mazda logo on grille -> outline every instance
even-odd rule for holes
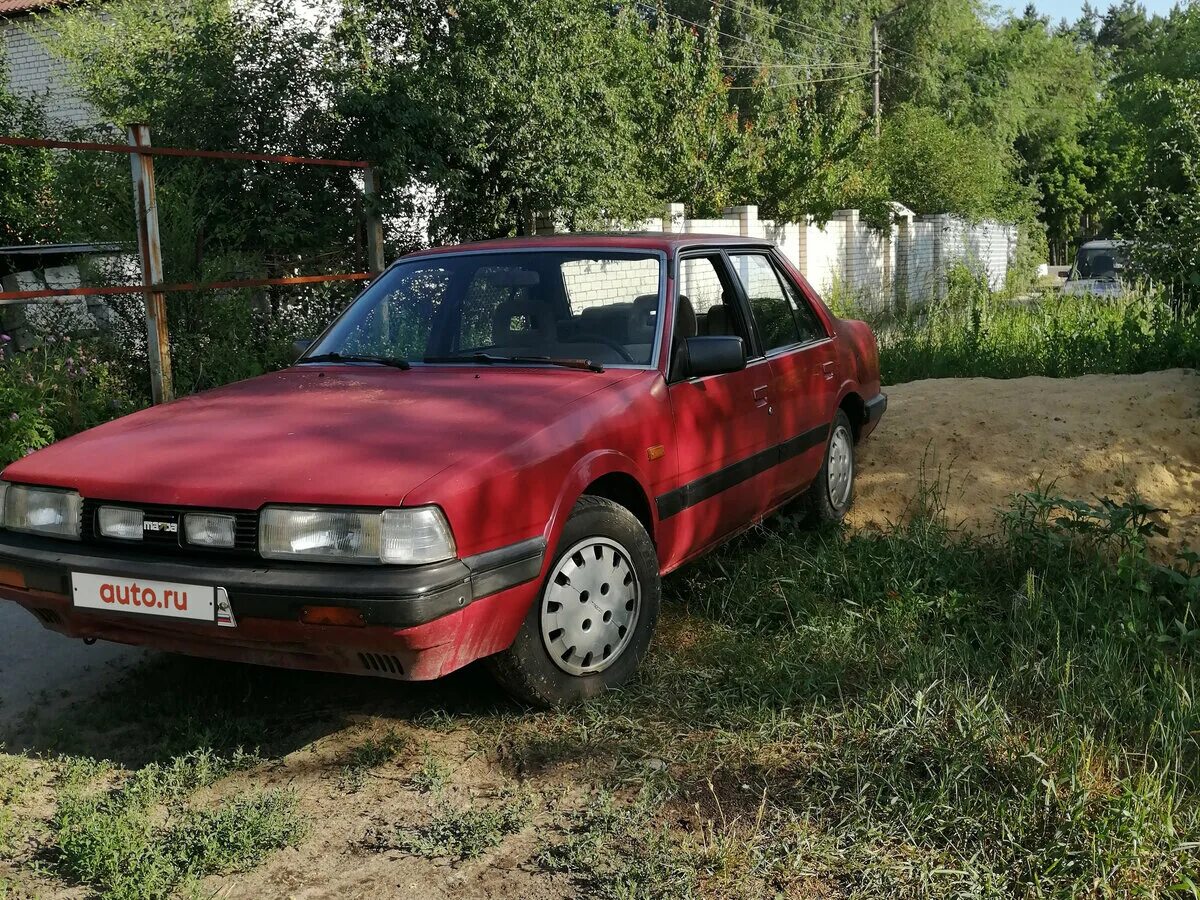
[[[143,522],[143,532],[157,532],[178,533],[178,525],[176,522],[162,521],[153,521],[147,520]]]

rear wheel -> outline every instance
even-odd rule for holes
[[[845,411],[839,409],[833,421],[822,466],[813,483],[803,496],[801,501],[810,521],[815,525],[831,525],[842,521],[852,505],[855,470],[854,439],[852,425]]]
[[[641,522],[625,508],[604,498],[585,496],[577,502],[565,526],[540,595],[530,610],[511,648],[491,658],[490,665],[501,684],[517,698],[539,706],[555,706],[591,697],[627,681],[634,674],[651,641],[657,621],[660,601],[660,584],[656,551]]]

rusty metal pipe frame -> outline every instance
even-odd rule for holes
[[[370,163],[363,161],[328,159],[229,151],[221,151],[160,147],[142,147],[114,144],[0,136],[0,146],[8,146],[44,149],[54,149],[193,158],[200,158],[241,161],[256,161],[289,164],[364,169],[370,168]]]
[[[331,282],[360,281],[370,280],[378,274],[374,272],[357,272],[270,278],[243,279],[217,282],[165,284],[154,286],[156,291],[164,293],[233,289],[268,286],[298,285]],[[131,295],[144,293],[144,286],[124,286],[88,287],[0,292],[0,306],[42,300],[62,300],[74,297]]]
[[[371,279],[383,269],[383,227],[377,209],[378,181],[376,172],[368,162],[300,157],[285,155],[152,147],[148,125],[132,124],[127,127],[127,145],[5,136],[0,136],[0,146],[119,153],[130,156],[143,284],[139,287],[128,286],[0,292],[0,305],[85,296],[106,296],[141,293],[145,299],[152,400],[157,404],[174,398],[165,294],[171,292],[298,284]],[[283,278],[245,279],[205,284],[164,285],[155,190],[153,160],[155,156],[196,158],[352,168],[364,170],[364,190],[368,204],[368,262],[371,272]]]

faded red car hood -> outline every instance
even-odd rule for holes
[[[5,480],[76,488],[87,498],[253,510],[268,502],[380,506],[399,504],[409,491],[454,463],[466,451],[476,458],[490,451],[498,452],[551,422],[571,403],[632,374],[632,370],[610,370],[604,374],[563,369],[490,369],[479,367],[416,367],[408,371],[372,366],[305,366],[255,378],[130,415],[62,441],[10,465],[3,473]]]

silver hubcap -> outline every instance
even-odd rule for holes
[[[853,462],[852,439],[848,429],[843,425],[839,425],[835,429],[831,439],[827,469],[828,475],[828,491],[831,504],[838,509],[844,507],[849,498],[853,475]]]
[[[636,626],[640,605],[640,585],[626,549],[608,538],[592,537],[579,542],[562,555],[550,575],[542,601],[541,630],[546,649],[559,668],[573,675],[593,674],[604,670],[617,660],[629,644]]]

